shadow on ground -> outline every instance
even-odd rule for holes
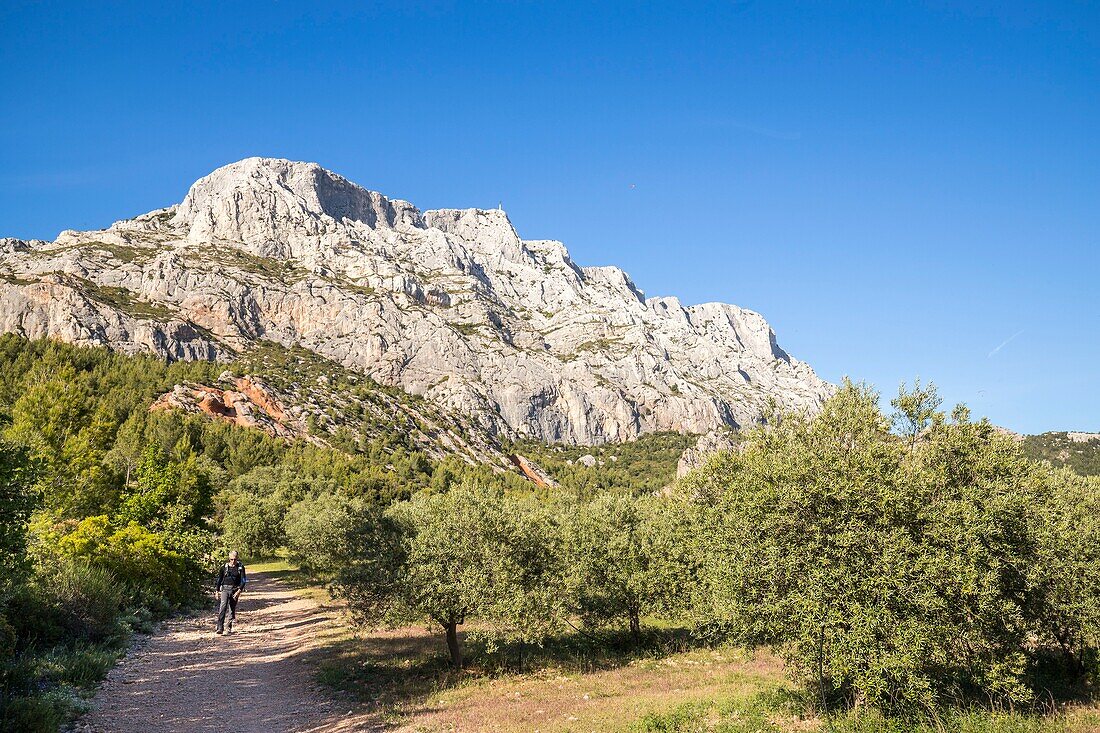
[[[415,627],[361,633],[319,647],[310,652],[318,669],[318,679],[323,685],[348,693],[373,710],[412,714],[433,695],[483,679],[509,674],[586,674],[623,667],[641,659],[656,659],[703,646],[684,629],[648,629],[636,640],[625,632],[574,631],[550,637],[540,645],[518,643],[506,644],[490,649],[473,634],[460,633],[468,662],[462,671],[451,668],[445,648],[442,631]]]

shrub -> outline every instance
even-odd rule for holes
[[[51,645],[66,639],[99,642],[108,640],[126,631],[118,622],[126,601],[125,590],[109,571],[77,561],[66,561],[47,568],[39,568],[36,582],[29,584],[13,596],[10,602],[9,613],[18,637],[24,644]]]
[[[5,701],[0,701],[0,729],[5,733],[55,733],[65,719],[65,712],[52,698],[45,696],[15,697]]]
[[[74,529],[57,540],[58,551],[63,558],[69,558],[110,571],[117,583],[126,586],[135,601],[154,607],[185,604],[193,598],[203,570],[202,558],[209,552],[209,538],[202,532],[156,532],[132,522],[121,527],[114,527],[107,516],[93,516],[80,521]]]
[[[0,601],[8,591],[12,583],[26,567],[27,522],[36,498],[32,491],[33,473],[28,450],[0,439]]]

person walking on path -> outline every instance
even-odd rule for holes
[[[238,553],[234,550],[229,553],[228,560],[222,567],[219,573],[215,587],[216,592],[219,596],[219,605],[218,609],[216,633],[221,635],[225,630],[226,614],[230,615],[228,629],[231,634],[239,597],[247,582],[245,567],[238,559]]]

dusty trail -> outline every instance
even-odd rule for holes
[[[222,637],[214,635],[213,613],[168,621],[134,650],[111,672],[96,696],[93,710],[75,729],[87,733],[206,733],[304,733],[370,731],[382,730],[363,714],[352,714],[349,703],[335,701],[317,687],[308,658],[309,653],[340,632],[338,613],[294,592],[274,576],[258,572],[252,576],[238,611],[235,633]]]

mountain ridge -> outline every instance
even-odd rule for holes
[[[54,242],[0,239],[0,331],[156,353],[171,359],[230,359],[259,340],[304,347],[377,380],[471,416],[489,433],[582,444],[620,441],[663,430],[701,433],[719,426],[739,427],[757,422],[773,403],[784,409],[815,410],[833,389],[807,365],[786,353],[762,315],[734,305],[713,302],[685,307],[673,296],[646,298],[625,272],[615,266],[579,267],[560,241],[521,239],[505,211],[477,209],[419,210],[409,202],[363,188],[315,164],[250,157],[218,169],[192,184],[182,202],[90,232],[63,231]]]

